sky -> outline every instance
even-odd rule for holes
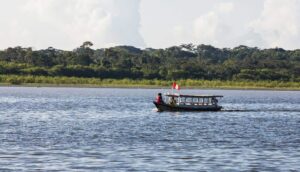
[[[94,43],[94,48],[102,48],[120,45],[130,45],[142,48],[162,48],[189,43],[198,44],[209,44],[221,48],[232,48],[241,45],[263,48],[281,47],[287,49],[300,49],[300,0],[0,0],[0,49],[18,46],[40,49],[51,47],[68,50],[78,47],[85,41],[90,41]]]

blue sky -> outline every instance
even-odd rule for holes
[[[0,9],[0,49],[4,49],[10,46],[31,46],[37,49],[46,48],[51,46],[63,49],[72,49],[79,46],[83,42],[88,40],[93,42],[96,48],[107,47],[117,45],[131,45],[143,48],[147,47],[162,48],[185,43],[204,44],[210,44],[217,47],[234,47],[240,45],[256,46],[261,48],[282,47],[288,49],[300,49],[300,0],[178,0],[0,0],[1,4]]]

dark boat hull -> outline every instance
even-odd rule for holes
[[[220,111],[222,108],[222,106],[214,105],[206,105],[198,106],[182,105],[175,105],[175,106],[163,103],[164,104],[159,104],[155,102],[153,102],[159,111]]]

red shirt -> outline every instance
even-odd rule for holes
[[[161,96],[157,96],[156,99],[156,103],[161,104],[162,102],[162,97]]]

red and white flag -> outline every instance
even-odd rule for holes
[[[177,85],[175,81],[172,86],[172,89],[175,89],[180,90],[180,86],[178,84]]]

